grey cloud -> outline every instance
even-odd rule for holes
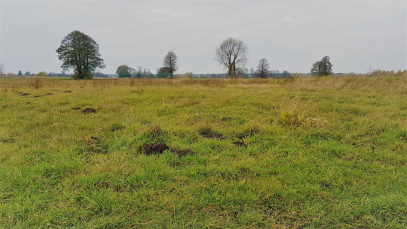
[[[198,73],[225,72],[214,59],[214,50],[226,38],[231,36],[245,41],[249,49],[249,61],[246,67],[254,67],[260,58],[268,58],[271,68],[296,72],[309,72],[312,63],[327,55],[331,56],[335,72],[367,72],[369,67],[384,69],[405,69],[407,65],[407,1],[234,1],[230,0],[218,1],[162,1],[55,1],[20,1],[0,0],[0,39],[0,61],[4,66],[6,71],[62,71],[55,51],[63,37],[74,29],[78,29],[94,38],[99,43],[101,53],[106,65],[104,72],[113,73],[119,64],[127,64],[134,67],[141,66],[148,68],[152,71],[161,66],[163,58],[168,51],[172,50],[179,56],[180,72],[192,71]]]

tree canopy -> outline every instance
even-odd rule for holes
[[[334,66],[330,63],[330,59],[329,56],[324,56],[321,61],[318,61],[313,64],[311,71],[311,75],[316,76],[326,76],[331,75],[333,74],[332,70],[332,66]]]
[[[104,68],[104,64],[99,51],[99,45],[92,38],[85,34],[79,31],[75,30],[66,36],[62,41],[60,47],[56,50],[58,54],[58,58],[63,61],[62,66],[63,70],[67,70],[72,68],[74,71],[73,78],[78,79],[91,79],[93,76],[92,72],[97,68]]]
[[[167,78],[171,77],[171,73],[169,72],[171,72],[170,68],[166,67],[162,67],[162,68],[157,69],[157,77],[160,78]]]
[[[117,68],[116,73],[117,74],[119,78],[127,78],[132,77],[132,75],[135,71],[135,70],[131,68],[126,65],[121,65]]]

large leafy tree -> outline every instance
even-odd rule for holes
[[[239,71],[239,66],[243,66],[246,63],[247,59],[247,47],[243,41],[237,40],[233,38],[229,38],[224,41],[221,44],[216,51],[216,57],[219,63],[228,69],[228,77],[229,77],[233,78],[238,76]]]
[[[329,56],[325,56],[321,61],[318,61],[313,64],[311,71],[311,75],[316,76],[326,76],[331,75],[333,74],[332,70],[332,66],[334,66],[330,63],[330,59]]]
[[[177,62],[177,57],[173,51],[169,51],[166,56],[165,55],[163,66],[164,64],[164,68],[167,68],[170,78],[172,78],[174,77],[173,74],[178,69]]]
[[[74,71],[73,78],[78,79],[91,79],[93,76],[92,72],[97,68],[104,68],[105,66],[101,57],[99,53],[99,45],[92,38],[85,34],[79,31],[75,30],[66,36],[62,41],[60,47],[56,50],[58,54],[58,58],[63,61],[62,66],[63,70],[67,70],[72,68]]]
[[[129,67],[126,65],[121,65],[117,68],[116,73],[117,74],[119,78],[127,78],[132,77],[135,72],[135,70],[134,69]]]

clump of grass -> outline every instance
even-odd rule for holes
[[[100,153],[104,154],[108,152],[107,147],[103,145],[100,138],[95,136],[84,136],[83,139],[87,145],[88,147],[88,151],[96,153]]]
[[[319,117],[305,117],[297,112],[292,110],[288,110],[290,111],[285,111],[280,113],[280,121],[281,125],[285,126],[300,127],[304,127],[309,128],[314,127],[323,127],[329,124],[327,120],[323,118]]]
[[[260,134],[264,132],[263,128],[261,124],[262,123],[260,123],[256,121],[249,121],[246,125],[245,129],[244,130],[244,136],[252,136],[256,134]]]
[[[280,123],[284,126],[292,126],[297,127],[303,125],[305,121],[304,117],[295,112],[291,110],[289,111],[285,111],[281,112],[280,117]]]
[[[36,78],[31,78],[31,86],[36,89],[39,89],[42,85],[42,80],[38,77],[34,77]]]
[[[407,142],[407,131],[403,130],[399,131],[398,131],[396,135],[397,138],[403,141]]]
[[[200,135],[205,138],[210,138],[223,139],[223,134],[217,132],[210,127],[202,127],[198,129],[198,131],[199,135]]]
[[[153,139],[160,138],[164,136],[166,134],[159,125],[153,124],[151,125],[150,125],[145,133],[146,136]]]
[[[305,118],[303,122],[303,126],[308,127],[323,127],[329,124],[329,123],[326,119],[319,117],[307,117],[309,118]]]
[[[121,124],[117,123],[112,124],[109,128],[109,129],[112,133],[113,132],[120,130],[125,129],[125,126]]]
[[[89,210],[95,214],[96,215],[108,216],[113,210],[113,202],[111,196],[106,191],[100,190],[86,190],[76,197],[75,200],[80,204],[84,206],[84,208]]]
[[[135,78],[130,78],[129,81],[129,86],[134,86],[136,82]]]

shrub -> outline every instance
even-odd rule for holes
[[[42,77],[46,77],[49,75],[45,72],[39,72],[37,75],[37,76]]]
[[[304,118],[293,111],[284,111],[286,112],[282,112],[280,116],[280,121],[282,125],[287,126],[299,126],[303,123],[304,119]]]

